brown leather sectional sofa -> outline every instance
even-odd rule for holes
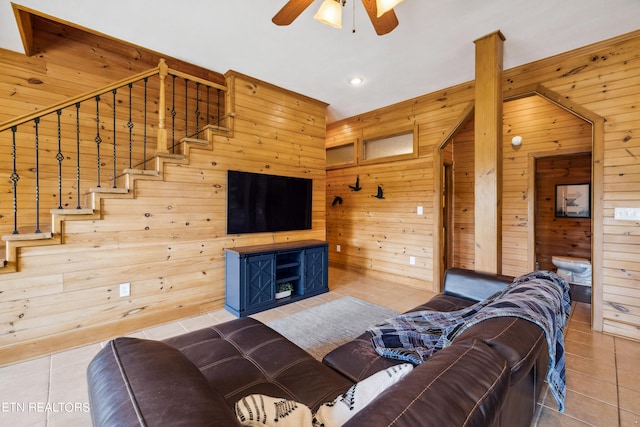
[[[305,404],[313,410],[344,392],[355,383],[382,369],[401,362],[380,357],[371,346],[368,332],[331,352],[320,362],[276,332],[253,318],[242,318],[161,341],[121,338],[112,341],[96,355],[87,371],[92,419],[95,426],[241,426],[232,410],[236,401],[249,394],[261,394],[289,399]],[[449,346],[439,351],[397,383],[387,389],[349,421],[345,426],[530,426],[545,379],[548,357],[545,335],[540,327],[521,318],[504,317],[486,320],[466,330]],[[446,272],[444,292],[413,310],[451,311],[466,307],[493,294],[513,279],[458,269],[451,269]]]

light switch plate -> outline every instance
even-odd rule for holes
[[[614,219],[620,220],[640,221],[640,208],[615,208],[614,213]]]

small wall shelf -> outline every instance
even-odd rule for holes
[[[225,308],[235,315],[242,317],[323,293],[328,291],[328,242],[315,240],[302,241],[240,247],[226,249],[226,283]],[[277,284],[289,282],[293,285],[291,296],[275,299]]]

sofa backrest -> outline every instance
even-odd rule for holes
[[[477,302],[484,300],[502,289],[507,285],[513,281],[513,277],[481,272],[459,268],[448,268],[445,273],[443,294],[463,298]]]

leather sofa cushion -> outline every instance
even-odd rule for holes
[[[426,362],[414,368],[405,381],[393,385],[375,399],[364,409],[353,417],[344,427],[355,426],[375,427],[380,426],[409,427],[450,426],[485,427],[494,425],[509,388],[509,369],[505,360],[496,352],[480,341],[466,341],[460,343],[456,343],[439,351]]]
[[[360,381],[382,370],[394,365],[404,363],[404,361],[396,360],[382,357],[376,353],[371,342],[371,333],[365,332],[355,339],[345,344],[340,346],[327,354],[323,359],[323,363],[348,378],[354,382]]]
[[[223,396],[230,408],[242,397],[252,394],[260,394],[292,400],[302,403],[315,410],[323,403],[330,401],[350,387],[353,383],[314,358],[278,333],[257,320],[246,317],[167,339],[166,342],[177,348],[199,368],[211,386]]]
[[[94,426],[159,426],[163,425],[188,426],[239,425],[235,416],[221,396],[213,390],[198,369],[176,349],[162,342],[125,337],[112,340],[98,353],[89,365],[87,372],[92,421]]]

